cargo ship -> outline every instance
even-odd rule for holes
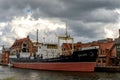
[[[87,72],[94,72],[94,69],[96,65],[96,60],[98,56],[98,48],[100,47],[96,46],[93,46],[85,48],[81,48],[76,50],[74,50],[73,38],[71,37],[67,34],[67,29],[66,31],[66,35],[64,36],[58,36],[58,40],[57,49],[56,47],[50,48],[44,43],[40,44],[42,45],[37,45],[38,49],[37,53],[36,54],[38,55],[31,57],[29,57],[29,55],[25,57],[20,57],[21,55],[20,53],[18,58],[18,55],[12,56],[10,56],[10,65],[11,63],[13,67],[16,68],[34,69],[39,70],[44,70],[61,71],[70,71]],[[61,50],[60,44],[60,40],[70,40],[72,41],[71,48],[69,51],[66,51],[70,54],[69,55],[65,55],[63,54],[64,52],[65,51]],[[51,55],[53,54],[52,58],[51,56],[48,57],[49,53]],[[22,54],[24,54],[23,52]],[[46,56],[47,54],[47,58]]]

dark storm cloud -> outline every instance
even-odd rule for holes
[[[0,22],[8,22],[12,20],[14,16],[18,17],[19,16],[24,16],[28,14],[30,12],[26,12],[30,10],[31,10],[32,16],[33,17],[36,19],[41,18],[57,18],[63,21],[67,22],[68,25],[71,32],[70,33],[74,36],[79,37],[84,36],[82,37],[87,38],[91,40],[91,38],[97,39],[98,37],[103,38],[104,36],[104,25],[111,23],[116,23],[116,22],[118,19],[118,13],[115,13],[114,10],[116,9],[120,9],[120,1],[118,0],[0,0],[0,13],[1,11],[0,18]],[[62,30],[57,30],[58,32],[62,31],[63,34],[63,32]],[[3,29],[4,35],[6,30],[4,29],[4,31]]]
[[[110,1],[106,0],[51,0],[53,1],[45,0],[21,0],[23,1],[19,0],[1,0],[0,3],[0,9],[3,14],[1,15],[5,17],[5,15],[10,17],[22,15],[24,14],[23,10],[27,7],[29,6],[32,10],[33,14],[33,16],[37,18],[38,17],[51,17],[51,18],[55,17],[63,19],[68,19],[79,20],[88,21],[88,22],[90,21],[95,22],[93,21],[98,21],[103,22],[101,21],[110,22],[115,21],[114,17],[115,19],[117,16],[118,15],[109,11],[112,10],[120,7],[120,2],[119,0],[113,1],[115,0],[108,0]],[[100,9],[103,9],[108,10],[108,12],[112,15],[108,16],[106,14],[102,15],[104,14],[101,15],[102,10],[101,11],[100,13]],[[99,13],[96,14],[98,14],[98,17],[96,17],[94,14],[94,12],[96,13],[95,11],[98,11],[99,8]],[[99,17],[100,16],[105,16],[109,17],[109,19],[107,18],[103,18]]]
[[[102,37],[104,34],[104,30],[102,26],[105,24],[103,23],[86,23],[79,21],[77,22],[72,23],[68,24],[70,25],[69,29],[73,32],[70,33],[74,35],[73,36],[79,37],[83,37],[83,36],[87,38],[99,38],[97,37],[101,38],[102,38]],[[96,25],[97,25],[97,26],[96,27]],[[74,26],[74,27],[73,28],[73,26]]]
[[[118,15],[109,11],[112,10],[113,10],[120,7],[120,1],[114,1],[110,0],[112,1],[98,0],[68,0],[70,1],[66,0],[58,0],[57,3],[51,3],[46,1],[45,3],[40,4],[41,10],[42,11],[48,15],[52,17],[57,17],[65,19],[64,18],[76,20],[78,20],[91,21],[87,19],[91,19],[92,22],[96,21],[100,21],[111,22],[115,20],[114,17],[116,18],[117,16]],[[107,11],[111,13],[108,13],[112,15],[110,16],[105,15],[107,14],[102,15],[104,14],[101,15],[101,13],[104,9],[107,10],[109,10]],[[95,16],[94,15],[94,11],[98,11],[99,10],[99,13],[97,13],[98,15],[98,17]],[[109,18],[102,18],[101,20],[101,17],[99,17],[100,16],[106,16],[111,18],[107,19]],[[100,13],[100,10],[102,11]],[[38,7],[37,5],[36,7]],[[102,10],[100,9],[103,9],[103,10]],[[92,18],[93,16],[93,20]]]

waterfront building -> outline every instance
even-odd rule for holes
[[[3,45],[2,49],[1,60],[2,65],[3,64],[8,64],[9,62],[10,49],[9,48],[5,48]]]
[[[116,54],[117,52],[116,56],[118,56],[116,58],[112,57],[111,58],[112,62],[114,62],[118,65],[120,65],[120,28],[119,31],[119,37],[115,39],[115,44],[114,42],[113,48],[116,47]],[[111,53],[110,55],[112,55]]]
[[[15,41],[11,47],[10,50],[10,55],[15,55],[17,58],[19,54],[20,57],[26,57],[35,56],[37,51],[37,47],[33,45],[33,43],[30,39],[28,35],[26,38],[24,38],[16,40]]]
[[[60,55],[65,55],[66,56],[71,54],[72,53],[71,49],[72,51],[72,43],[63,43],[62,46],[62,54]]]

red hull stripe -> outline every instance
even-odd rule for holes
[[[43,62],[37,63],[17,63],[19,62],[15,63],[16,62],[12,63],[13,65],[13,67],[20,68],[34,69],[43,70],[49,70],[64,71],[73,71],[88,72],[93,72],[96,64],[96,62],[72,62],[66,63],[68,62],[63,63],[59,62],[51,63],[41,63]]]

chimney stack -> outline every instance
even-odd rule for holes
[[[38,28],[37,30],[37,34],[36,39],[38,45]]]
[[[29,35],[27,35],[28,40],[29,39]]]

